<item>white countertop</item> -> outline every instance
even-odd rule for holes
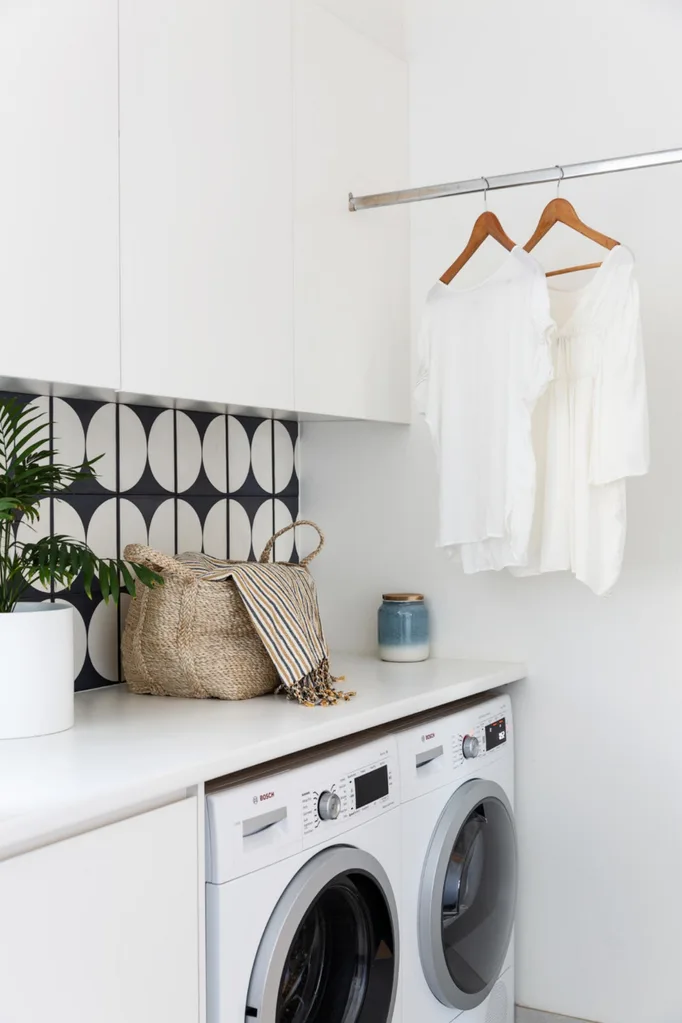
[[[351,701],[327,708],[306,708],[282,697],[269,696],[241,702],[186,700],[133,695],[122,685],[76,695],[76,725],[71,731],[33,739],[0,741],[0,854],[5,856],[36,840],[125,807],[137,805],[183,788],[505,685],[525,677],[525,665],[517,663],[434,659],[416,664],[387,664],[370,657],[337,654],[332,657],[333,671],[348,676],[344,687],[358,692]]]

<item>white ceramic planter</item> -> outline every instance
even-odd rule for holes
[[[74,719],[74,648],[72,607],[48,602],[21,602],[13,613],[0,614],[0,739],[30,737],[62,731],[72,727]]]

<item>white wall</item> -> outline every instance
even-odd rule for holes
[[[329,544],[315,565],[329,638],[336,647],[373,649],[375,612],[382,589],[424,589],[431,599],[437,654],[527,658],[530,678],[515,688],[518,752],[518,817],[522,866],[518,923],[518,1000],[527,1005],[609,1023],[678,1023],[682,1016],[682,758],[677,736],[682,713],[679,628],[682,617],[682,497],[679,407],[682,390],[682,251],[682,166],[568,183],[564,190],[586,221],[629,244],[638,257],[649,377],[653,465],[650,477],[629,484],[629,533],[623,577],[611,596],[599,599],[565,575],[520,581],[501,574],[466,578],[434,550],[435,482],[430,449],[421,423],[410,429],[345,423],[304,424],[304,512],[324,526]],[[412,182],[423,184],[680,145],[682,7],[671,0],[573,0],[560,5],[537,0],[475,4],[444,0],[409,0],[408,35],[411,64]],[[483,201],[467,196],[412,207],[413,307],[415,321],[427,288],[461,249]],[[549,185],[489,197],[509,233],[523,243],[555,188]],[[548,267],[593,255],[591,244],[559,231],[536,250]],[[490,242],[466,271],[481,278],[501,255]]]
[[[360,33],[373,40],[400,57],[405,57],[405,8],[402,0],[317,0],[320,6],[325,8]]]

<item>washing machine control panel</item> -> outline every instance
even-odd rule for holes
[[[304,845],[325,841],[329,838],[360,823],[377,816],[397,805],[399,801],[397,789],[397,758],[395,740],[391,735],[375,742],[321,761],[306,773],[305,780],[313,783],[304,787],[300,792],[304,840]]]
[[[452,735],[452,753],[455,766],[459,766],[465,761],[488,755],[507,742],[509,726],[506,714],[493,714],[494,720],[489,720],[490,715],[485,716],[477,722],[471,722],[467,731],[455,731]]]
[[[265,766],[245,773],[241,779],[210,793],[207,798],[207,880],[212,883],[223,883],[330,840],[338,840],[344,833],[397,807],[400,803],[397,740],[392,734],[365,743],[349,742],[346,748],[325,757],[310,750],[291,760],[291,765],[273,773]]]
[[[478,763],[500,755],[508,745],[511,727],[511,705],[507,696],[498,696],[447,715],[424,720],[420,725],[398,732],[398,742],[402,796],[405,801],[453,781],[459,776],[478,770]]]

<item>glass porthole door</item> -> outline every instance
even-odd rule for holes
[[[516,899],[517,855],[515,829],[511,807],[503,790],[494,783],[475,778],[461,786],[449,800],[432,836],[424,865],[419,900],[419,941],[422,966],[431,990],[444,1005],[464,1010],[474,1008],[485,999],[500,975],[512,934]]]
[[[262,939],[252,973],[244,1020],[262,1023],[388,1023],[392,1014],[397,986],[398,950],[397,909],[390,883],[381,865],[371,855],[352,847],[335,847],[318,854],[293,878],[274,911]]]

